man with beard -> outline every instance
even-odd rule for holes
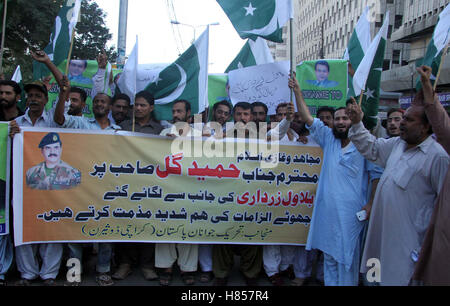
[[[189,124],[189,122],[191,115],[191,105],[188,101],[184,100],[179,100],[174,102],[172,109],[172,121],[173,125],[170,127],[163,130],[160,134],[162,136],[167,136],[174,137],[183,136],[188,137],[192,136],[197,137],[202,137],[202,131],[191,127]]]
[[[368,181],[378,179],[382,173],[365,159],[356,149],[348,137],[348,133],[351,123],[345,108],[341,108],[336,111],[334,117],[334,129],[332,130],[319,120],[312,117],[306,104],[296,78],[292,77],[289,81],[289,87],[293,89],[296,98],[298,110],[311,133],[311,137],[322,147],[324,154],[321,176],[319,180],[314,209],[306,249],[310,250],[317,249],[324,253],[324,277],[326,286],[357,286],[359,279],[360,245],[365,224],[357,219],[356,214],[363,209],[367,203],[369,190]]]
[[[85,108],[86,104],[87,95],[85,91],[83,89],[76,87],[71,87],[69,95],[70,102],[70,106],[68,111],[68,115],[77,116],[81,117],[82,115],[83,117],[83,109]]]
[[[17,106],[18,101],[20,100],[22,91],[20,87],[16,82],[12,81],[0,80],[0,121],[10,121],[24,114]]]
[[[113,97],[112,103],[111,112],[108,117],[113,124],[119,125],[123,122],[129,119],[128,115],[129,113],[131,101],[129,96],[125,94],[120,93]]]
[[[54,121],[62,128],[78,129],[97,130],[121,130],[119,126],[112,124],[108,118],[108,115],[111,109],[111,97],[104,93],[99,93],[94,97],[93,104],[93,108],[94,118],[89,118],[69,115],[64,113],[65,100],[60,98],[56,106],[54,116]],[[96,282],[101,286],[110,286],[114,284],[110,275],[112,252],[112,243],[100,243],[99,246],[96,271],[97,270]],[[68,244],[70,258],[76,258],[82,261],[82,257],[83,249],[81,244]],[[70,89],[70,83],[65,75],[62,81],[63,84],[62,89],[68,97]],[[76,286],[81,284],[75,282],[66,284]]]
[[[1,80],[0,83],[0,121],[11,121],[18,117],[23,115],[23,113],[17,106],[17,102],[20,98],[21,90],[20,86],[16,82]],[[13,260],[13,248],[10,235],[0,235],[0,286],[6,286],[5,274],[8,272]],[[4,204],[5,203],[6,181],[0,180],[0,198]],[[9,203],[5,204],[9,206]]]

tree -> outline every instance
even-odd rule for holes
[[[116,61],[117,55],[114,47],[107,48],[106,43],[112,39],[112,35],[106,26],[104,20],[106,18],[106,14],[96,3],[91,0],[82,2],[81,15],[81,19],[77,25],[77,34],[75,40],[73,52],[73,57],[79,59],[85,59],[92,60],[96,59],[99,54],[104,48],[108,56],[109,61],[112,62]]]
[[[17,65],[21,66],[24,82],[29,82],[32,78],[32,62],[30,50],[42,50],[48,45],[53,25],[56,17],[65,0],[42,0],[38,1],[20,0],[16,0],[8,2],[8,14],[6,26],[6,32],[4,62],[4,71],[6,75],[12,75]],[[112,37],[104,21],[105,14],[103,10],[99,8],[97,4],[91,0],[85,0],[82,2],[81,15],[81,19],[77,26],[77,33],[74,44],[73,53],[73,58],[94,59],[98,55]],[[111,62],[117,57],[113,47],[106,50]]]

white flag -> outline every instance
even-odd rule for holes
[[[372,42],[363,59],[357,69],[353,78],[353,86],[355,94],[358,95],[364,90],[366,89],[367,80],[379,46],[382,40],[386,41],[388,32],[390,12],[388,11],[383,25],[379,32]]]
[[[136,37],[136,43],[124,67],[123,72],[119,80],[119,87],[121,92],[129,96],[131,101],[131,104],[134,105],[134,101],[137,90],[137,85],[136,87],[137,82],[138,60],[138,37]]]

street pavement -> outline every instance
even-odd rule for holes
[[[139,268],[140,267],[134,267],[133,272],[124,280],[114,280],[114,286],[160,286],[159,281],[158,280],[150,281],[145,280]],[[96,273],[95,271],[96,255],[92,254],[83,263],[83,270],[81,286],[98,286],[95,279]],[[247,286],[244,277],[239,270],[239,257],[235,256],[235,264],[228,280],[228,286],[236,287]],[[20,279],[20,275],[14,264],[7,276],[7,286],[15,286],[15,283]],[[58,277],[56,280],[56,286],[65,286],[67,269],[65,266],[66,261],[63,260]],[[183,286],[187,287],[180,276],[180,271],[175,266],[173,276],[170,286]],[[265,287],[272,286],[263,270],[258,280],[258,286]],[[315,280],[315,266],[313,272],[313,277],[306,282],[305,286],[322,286],[319,282]],[[214,286],[214,281],[207,283],[202,283],[199,281],[200,273],[197,273],[195,286],[210,287]],[[32,282],[31,286],[43,286],[42,280],[36,280]],[[283,277],[284,283],[285,286],[289,286],[291,281],[287,277]],[[113,266],[113,272],[115,267]]]

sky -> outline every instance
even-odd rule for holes
[[[128,21],[126,55],[130,54],[135,44],[137,35],[139,42],[139,64],[164,63],[172,63],[189,47],[195,35],[197,39],[206,28],[204,25],[218,22],[220,25],[210,26],[209,73],[223,73],[242,48],[245,43],[238,35],[220,6],[215,0],[128,0]],[[117,47],[118,40],[119,0],[96,0],[97,5],[107,14],[105,21],[113,36],[109,44]],[[176,25],[172,28],[170,15],[168,7],[172,3],[178,22],[189,25]],[[176,42],[175,37],[178,41],[178,48]]]

